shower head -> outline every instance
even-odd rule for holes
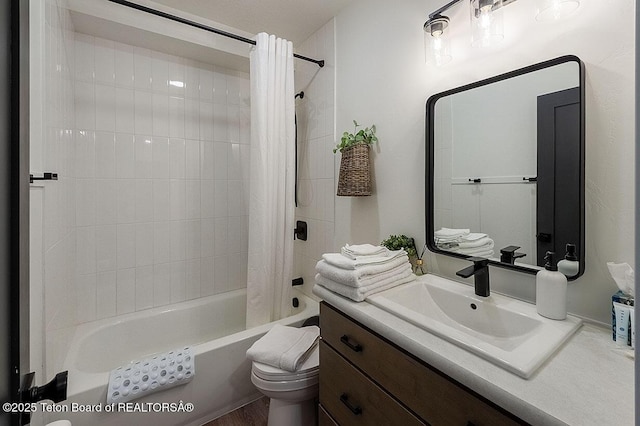
[[[294,98],[294,99],[299,97],[301,99],[305,98],[304,97],[304,91],[300,91],[302,92],[297,93]]]

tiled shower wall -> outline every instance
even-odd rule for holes
[[[77,255],[76,274],[77,324],[246,287],[248,177],[250,130],[249,75],[166,54],[81,34],[75,34],[75,103],[76,233]]]
[[[315,265],[323,253],[335,251],[334,242],[334,208],[335,190],[334,165],[338,157],[332,151],[336,144],[334,127],[335,103],[335,25],[333,19],[299,46],[293,46],[297,53],[314,58],[325,60],[325,66],[321,68],[314,64],[296,60],[295,65],[296,91],[304,90],[305,98],[296,100],[296,105],[298,120],[298,151],[299,167],[297,220],[308,221],[308,240],[295,242],[295,274],[304,278],[303,291],[310,296],[314,282]]]

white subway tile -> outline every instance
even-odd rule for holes
[[[152,134],[153,130],[153,95],[149,92],[147,92],[136,90],[134,94],[135,108],[134,116],[135,124],[135,134]]]
[[[217,294],[228,291],[229,287],[229,256],[225,255],[214,257],[214,290],[215,294]]]
[[[201,64],[199,71],[199,79],[200,99],[205,100],[211,102],[213,99],[213,73],[210,65],[205,64]]]
[[[171,274],[171,302],[174,303],[180,302],[185,300],[186,296],[186,266],[185,261],[180,261],[178,262],[173,262],[170,264]]]
[[[170,218],[170,184],[168,179],[153,179],[153,212],[155,221],[168,221]]]
[[[116,306],[116,310],[118,315],[134,312],[136,308],[135,298],[136,296],[136,268],[131,268],[129,269],[121,269],[117,271],[116,282],[116,291],[117,295]]]
[[[212,218],[205,218],[201,220],[201,258],[209,257],[213,257],[215,254],[215,220]]]
[[[167,263],[171,261],[170,240],[170,222],[165,221],[163,222],[158,222],[154,223],[154,235],[153,239],[154,251],[154,264]]]
[[[97,319],[101,319],[113,317],[117,314],[117,290],[116,271],[108,271],[108,272],[97,273],[96,295],[97,301]]]
[[[136,224],[117,224],[117,266],[118,270],[135,267],[136,263]]]
[[[85,274],[77,276],[77,291],[76,295],[77,319],[78,323],[83,323],[95,320],[97,316],[96,293],[96,275],[95,274]]]
[[[165,93],[153,93],[153,136],[169,136],[169,96]]]
[[[115,129],[115,87],[101,84],[95,84],[95,103],[96,107],[95,126],[96,130],[109,131],[113,132]]]
[[[214,105],[210,102],[201,101],[199,107],[199,125],[200,141],[214,141]]]
[[[169,263],[164,263],[162,264],[157,264],[153,266],[153,303],[155,307],[167,305],[171,302],[171,268]]]
[[[188,300],[197,298],[201,295],[200,291],[201,273],[201,263],[200,259],[195,259],[186,261],[185,266],[186,273],[185,280],[185,298]]]
[[[95,174],[96,178],[115,178],[115,134],[111,132],[96,132],[95,141]]]
[[[229,127],[227,109],[226,105],[222,104],[215,104],[213,114],[213,140],[217,142],[229,142]]]
[[[185,191],[186,211],[185,211],[187,219],[195,219],[200,218],[201,212],[201,180],[187,180],[185,183],[186,186]]]
[[[115,92],[115,124],[117,132],[133,134],[135,130],[135,108],[134,93],[133,89],[116,87]]]
[[[243,181],[228,181],[228,216],[241,216],[246,214]]]
[[[185,257],[188,261],[190,259],[195,259],[200,257],[201,249],[201,231],[200,220],[191,220],[186,222],[185,227]]]
[[[228,216],[228,188],[227,181],[223,180],[215,180],[214,183],[214,217],[219,218]]]
[[[169,133],[171,137],[180,138],[185,138],[185,103],[184,98],[171,96],[169,99]]]
[[[152,90],[156,93],[168,93],[169,68],[168,59],[168,55],[153,50],[152,55]]]
[[[152,51],[143,48],[134,47],[134,84],[137,89],[152,90]]]
[[[153,179],[168,179],[170,176],[170,162],[169,139],[165,137],[152,137],[152,143]]]
[[[96,194],[95,179],[76,179],[76,226],[82,226],[95,225],[96,215],[96,200],[95,196]]]
[[[206,296],[213,295],[215,291],[214,286],[214,257],[203,257],[201,260],[201,276],[200,291],[202,297]]]
[[[152,222],[154,219],[153,185],[152,179],[135,179],[135,222]]]
[[[135,180],[131,179],[117,179],[117,220],[118,224],[135,222],[136,216],[136,189]]]
[[[185,140],[181,139],[175,139],[173,138],[169,140],[169,174],[170,178],[175,179],[181,179],[185,178],[186,150],[186,145]]]
[[[215,193],[214,188],[215,188],[213,180],[202,180],[200,187],[200,217],[205,218],[210,218],[214,217],[215,213]]]
[[[227,178],[230,180],[241,180],[243,176],[242,170],[242,166],[240,151],[240,145],[237,143],[233,143],[228,145],[228,156],[227,160],[228,168]]]
[[[184,220],[186,217],[186,185],[184,180],[172,179],[170,182],[170,220]]]
[[[224,217],[225,218],[216,218],[214,224],[214,252],[215,256],[221,256],[228,253],[227,247],[229,243],[228,224],[228,218]]]
[[[198,99],[200,91],[200,70],[197,62],[193,61],[188,61],[185,65],[185,97],[193,99]]]
[[[135,232],[136,260],[136,266],[139,267],[150,265],[152,265],[154,260],[154,249],[153,245],[154,239],[154,227],[153,223],[137,223]]]
[[[214,94],[214,103],[221,105],[227,105],[227,74],[225,73],[229,71],[215,67],[213,76]]]
[[[135,307],[136,311],[147,309],[153,307],[153,266],[149,265],[135,268]]]
[[[228,174],[229,170],[229,159],[231,155],[229,151],[230,151],[230,144],[217,142],[214,143],[213,162],[213,178],[217,180],[223,180],[230,179]]]
[[[201,175],[200,170],[200,149],[201,143],[197,140],[186,140],[185,144],[186,150],[186,161],[185,168],[186,166],[185,177],[188,179],[200,179]]]
[[[75,64],[75,77],[77,81],[93,82],[94,78],[94,37],[82,34],[75,34],[75,50],[74,54]]]
[[[185,96],[185,88],[186,84],[185,77],[185,59],[178,57],[171,57],[168,63],[169,94],[172,96],[183,97]]]
[[[134,75],[135,77],[134,67],[133,46],[115,42],[114,44],[115,54],[115,81],[117,86],[124,87],[134,87]]]
[[[95,231],[96,235],[96,268],[98,272],[111,271],[115,270],[117,266],[117,229],[116,225],[103,225],[101,226],[97,226]]]
[[[96,38],[94,42],[94,53],[95,57],[94,61],[95,67],[95,78],[96,82],[105,83],[105,84],[114,85],[115,81],[115,61],[114,42],[110,40],[100,38]]]
[[[186,252],[186,221],[170,221],[170,244],[171,260],[172,262],[185,260]]]
[[[76,245],[77,249],[76,268],[77,274],[91,274],[96,272],[96,250],[95,227],[91,226],[79,227],[76,230]]]
[[[76,177],[83,178],[93,178],[95,175],[95,134],[93,131],[82,130],[76,131],[75,142],[75,148],[76,162],[75,160]]]
[[[184,122],[185,132],[185,138],[188,139],[198,140],[200,137],[200,113],[199,109],[200,103],[197,99],[190,98],[186,98],[185,101]]]
[[[113,224],[117,224],[117,185],[115,179],[96,179],[96,225]]]
[[[95,94],[94,85],[90,83],[82,82],[79,81],[75,83],[75,120],[77,129],[90,130],[95,130]]]
[[[121,179],[124,178],[135,178],[135,151],[134,136],[131,134],[122,134],[118,133],[115,137],[116,172],[116,177]]]
[[[152,139],[150,136],[140,135],[135,135],[134,139],[135,157],[135,178],[152,178],[153,174]]]

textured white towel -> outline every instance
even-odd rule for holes
[[[336,267],[328,263],[323,259],[316,264],[316,272],[324,277],[336,282],[354,287],[365,287],[394,276],[403,273],[407,270],[411,271],[411,266],[406,255],[396,259],[396,261],[383,264],[369,265],[360,267],[353,270],[349,270]]]
[[[370,244],[351,245],[347,244],[341,248],[341,254],[346,257],[354,260],[359,257],[366,256],[376,256],[387,257],[389,252],[388,248],[381,246],[374,246]]]
[[[353,270],[362,267],[373,265],[380,265],[395,262],[397,262],[397,257],[406,256],[406,252],[403,250],[398,250],[396,251],[389,251],[387,256],[362,256],[355,259],[351,259],[344,256],[340,253],[326,253],[321,257],[328,263],[339,268]]]
[[[410,282],[415,280],[416,276],[409,270],[408,273],[397,275],[388,279],[366,287],[353,287],[341,284],[324,277],[320,274],[316,274],[315,279],[317,284],[323,286],[329,290],[358,302],[364,301],[368,296],[394,287],[406,283]]]
[[[473,241],[462,241],[458,243],[458,247],[461,249],[473,248],[482,247],[486,245],[487,246],[491,245],[492,248],[493,246],[494,241],[488,237],[484,237]]]
[[[270,331],[257,341],[247,350],[246,355],[248,359],[273,366],[288,371],[296,371],[309,355],[317,343],[319,338],[319,328],[316,326],[311,326],[299,328],[292,327],[275,324]]]
[[[464,241],[469,242],[478,240],[489,236],[485,233],[470,233],[467,235],[465,235],[461,237],[461,241],[466,242]]]

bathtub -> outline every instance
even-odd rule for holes
[[[167,426],[183,425],[199,426],[262,396],[250,382],[251,363],[245,359],[245,351],[275,324],[298,326],[307,318],[318,314],[318,303],[294,289],[291,295],[301,302],[289,317],[272,323],[245,330],[246,290],[242,289],[161,308],[156,308],[122,316],[116,321],[107,319],[81,325],[75,330],[63,367],[69,371],[67,400],[54,407],[60,412],[44,414],[46,421],[69,418],[75,426],[93,425],[100,426],[132,425]],[[191,347],[195,356],[195,375],[189,383],[159,392],[131,401],[136,406],[116,407],[113,412],[107,412],[106,399],[109,372],[116,367],[158,352],[164,352],[187,345]],[[181,403],[193,403],[193,411],[171,412],[164,403]]]

